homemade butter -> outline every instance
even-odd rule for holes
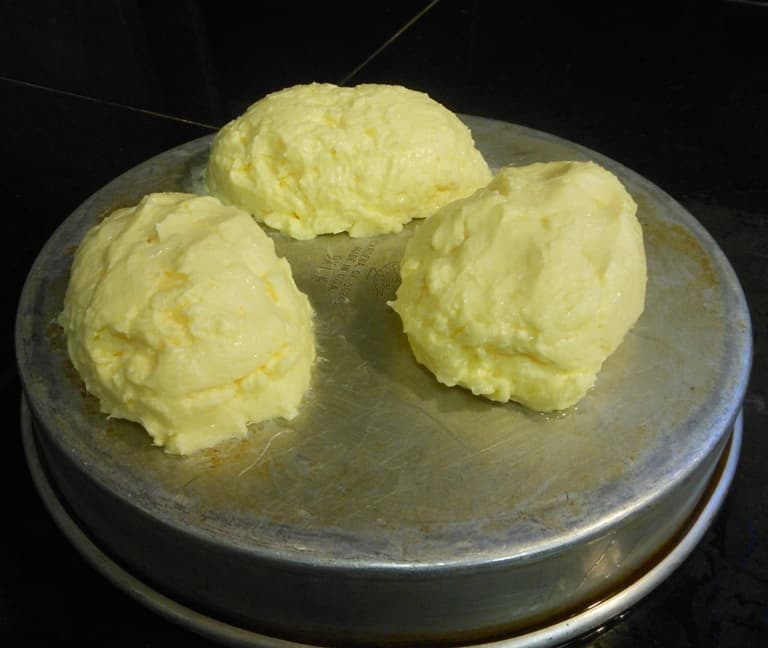
[[[367,84],[349,87],[315,83],[295,86],[270,94],[250,106],[245,113],[223,127],[214,139],[207,169],[207,184],[212,194],[251,213],[256,219],[297,239],[308,239],[324,233],[348,232],[354,238],[399,231],[411,219],[428,217],[440,206],[471,193],[491,180],[491,173],[467,128],[454,113],[424,93],[393,85]]]
[[[392,306],[401,318],[414,355],[446,386],[462,385],[474,393],[496,401],[514,400],[538,411],[562,410],[578,402],[592,386],[606,358],[613,353],[645,308],[646,264],[642,233],[633,199],[613,174],[594,163],[564,161],[501,169],[487,187],[470,197],[445,206],[416,229],[401,262],[401,283]]]
[[[117,210],[89,231],[76,252],[59,322],[65,330],[70,359],[105,414],[141,423],[156,443],[172,453],[186,454],[247,434],[247,424],[277,417],[293,418],[308,387],[315,351],[311,308],[307,297],[296,288],[288,262],[276,256],[273,243],[246,211],[223,205],[214,198],[178,193],[159,193],[147,195],[137,206]]]

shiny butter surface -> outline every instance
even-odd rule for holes
[[[287,260],[276,257],[273,243],[247,213],[211,198],[182,193],[155,193],[145,196],[136,206],[116,210],[87,233],[76,253],[59,323],[64,327],[70,359],[84,381],[88,391],[99,399],[101,410],[111,416],[141,423],[157,444],[174,453],[185,454],[215,445],[225,439],[246,436],[247,425],[276,417],[293,418],[308,384],[315,354],[311,310],[307,297],[296,289]]]
[[[252,213],[256,219],[299,240],[325,233],[349,232],[354,238],[398,231],[411,219],[427,217],[447,202],[467,195],[487,183],[492,175],[469,130],[452,112],[423,93],[395,85],[363,84],[352,88],[316,83],[294,86],[268,95],[250,106],[246,112],[222,128],[214,140],[206,179],[213,194]]]
[[[392,306],[399,313],[416,358],[433,372],[442,384],[467,386],[473,393],[499,401],[513,400],[541,411],[565,409],[580,400],[592,385],[605,359],[613,353],[645,308],[646,266],[642,229],[635,215],[636,204],[615,175],[594,163],[565,161],[503,167],[488,186],[467,199],[446,206],[418,228],[407,246],[400,266],[402,281]]]

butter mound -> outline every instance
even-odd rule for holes
[[[260,221],[295,238],[308,239],[320,234],[346,231],[354,238],[401,231],[403,225],[415,218],[426,218],[445,203],[468,195],[491,180],[491,173],[468,129],[456,115],[424,93],[393,85],[367,84],[350,87],[316,83],[294,86],[265,96],[216,133],[206,173],[209,190],[222,201],[242,207]]]
[[[306,296],[296,288],[288,262],[277,257],[272,242],[247,212],[223,205],[214,198],[178,193],[158,193],[145,196],[137,206],[116,210],[88,232],[76,252],[59,322],[65,331],[69,356],[89,392],[98,398],[103,413],[141,423],[157,444],[172,453],[187,454],[248,434],[246,424],[276,417],[293,418],[308,386],[315,353],[311,307]]]
[[[448,386],[461,385],[496,402],[513,400],[539,411],[562,410],[577,403],[593,385],[606,358],[613,353],[645,308],[646,264],[642,233],[633,199],[613,174],[594,163],[565,161],[501,169],[487,187],[468,198],[447,205],[419,227],[407,245],[401,264],[401,284],[391,305],[400,316],[416,359],[434,373],[438,381]]]

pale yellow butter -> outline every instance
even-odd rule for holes
[[[539,411],[561,410],[577,403],[593,385],[606,358],[613,353],[645,308],[646,264],[641,226],[636,217],[636,204],[616,176],[596,164],[587,162],[553,162],[501,169],[491,183],[471,197],[447,205],[419,227],[408,244],[401,265],[401,283],[392,306],[399,313],[415,357],[448,386],[461,385],[496,402],[514,400]]]
[[[216,133],[207,169],[207,183],[213,195],[249,211],[256,219],[301,240],[325,233],[347,232],[354,238],[399,231],[411,219],[428,217],[443,204],[468,195],[491,180],[491,174],[469,131],[456,115],[424,93],[393,85],[367,84],[350,87],[316,83],[294,86],[265,96]]]
[[[60,322],[65,331],[70,359],[105,414],[142,423],[156,444],[173,453],[186,454],[212,446],[226,439],[246,436],[247,424],[277,417],[293,418],[308,387],[315,353],[311,307],[306,296],[296,288],[287,260],[277,257],[272,242],[248,213],[212,198],[179,193],[157,193],[146,196],[137,206],[115,211],[87,233],[75,255]]]

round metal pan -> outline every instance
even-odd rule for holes
[[[541,627],[490,643],[472,644],[476,648],[539,648],[560,645],[595,631],[630,608],[674,572],[695,547],[709,527],[725,499],[737,468],[742,439],[742,418],[741,413],[735,423],[730,441],[701,500],[689,522],[658,556],[658,562],[647,565],[647,570],[637,573],[612,595],[571,616],[553,620]],[[51,483],[39,455],[27,403],[23,399],[21,417],[24,448],[33,481],[44,503],[58,527],[89,563],[120,589],[164,617],[203,636],[210,637],[227,645],[255,648],[312,648],[318,644],[297,643],[268,636],[226,623],[189,608],[148,586],[123,568],[101,550],[70,516]]]
[[[507,123],[464,116],[491,167],[561,159],[592,159],[617,174],[637,201],[648,255],[649,281],[645,313],[615,354],[607,361],[594,388],[575,408],[557,415],[541,415],[512,403],[502,406],[441,385],[413,359],[395,313],[386,305],[398,286],[398,259],[417,222],[398,234],[359,240],[338,234],[300,242],[272,232],[278,252],[290,261],[298,286],[307,293],[315,309],[319,359],[300,416],[289,424],[277,420],[253,428],[251,438],[188,457],[170,456],[153,446],[140,426],[102,416],[68,362],[56,316],[61,307],[72,253],[86,231],[112,209],[133,204],[150,191],[205,191],[202,176],[212,138],[199,139],[155,157],[113,181],[80,206],[54,233],[31,269],[18,307],[16,341],[19,367],[36,443],[51,482],[76,524],[115,564],[162,596],[211,619],[265,637],[314,645],[476,643],[520,636],[564,622],[629,588],[644,574],[667,575],[653,568],[684,536],[728,443],[743,398],[751,361],[750,321],[744,296],[728,261],[699,223],[667,194],[625,167],[597,153],[553,136]]]

